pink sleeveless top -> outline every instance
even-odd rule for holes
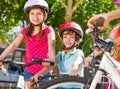
[[[49,58],[48,53],[48,34],[52,32],[53,28],[49,26],[46,26],[44,30],[44,35],[42,39],[38,41],[38,40],[40,33],[40,32],[34,35],[31,34],[31,36],[32,40],[29,39],[26,35],[26,28],[25,26],[21,32],[23,34],[26,46],[26,52],[24,60],[25,64],[32,62],[32,58],[38,58],[42,60],[46,59],[44,58]],[[42,65],[35,64],[33,65],[32,65],[28,67],[24,68],[29,72],[35,74],[40,71],[43,67]]]

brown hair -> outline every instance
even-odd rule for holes
[[[30,39],[32,40],[30,36],[30,34],[32,34],[34,30],[32,23],[31,23],[27,25],[26,36]],[[43,30],[39,30],[42,32],[40,32],[40,36],[39,36],[38,40],[41,40],[44,34],[44,30],[43,29],[44,29],[43,25],[40,25],[40,29],[41,29]]]

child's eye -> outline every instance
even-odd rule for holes
[[[43,15],[43,13],[37,13],[37,15]]]
[[[34,15],[34,13],[30,13],[30,15]]]
[[[65,36],[63,36],[63,38],[68,38]]]
[[[76,37],[72,37],[70,38],[74,38]]]

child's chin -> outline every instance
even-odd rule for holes
[[[65,48],[70,48],[72,46],[68,46]]]

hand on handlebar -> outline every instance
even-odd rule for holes
[[[4,68],[4,64],[1,60],[0,62],[0,68],[2,72],[6,75],[8,75],[8,73],[6,69]]]
[[[30,81],[33,82],[37,82],[38,81],[38,77],[41,75],[36,74],[30,78]]]
[[[43,59],[42,65],[48,67],[50,66],[54,66],[56,64],[54,62],[49,59],[45,59],[44,61]]]
[[[89,67],[92,63],[92,58],[94,57],[90,56],[87,56],[85,59],[84,65],[86,66],[84,67]]]
[[[2,61],[1,63],[0,61],[0,68],[3,64]]]
[[[44,60],[36,58],[32,58],[32,62],[31,62],[27,64],[26,63],[24,67],[26,67],[30,66],[34,64],[37,64],[42,65],[47,67],[50,66],[55,66],[55,62],[48,60]]]
[[[79,71],[75,69],[71,71],[69,75],[72,76],[79,76],[81,75],[77,72]]]
[[[100,15],[96,15],[89,19],[87,23],[87,26],[91,29],[95,28],[95,24],[97,23],[100,17],[103,17],[104,18],[104,22],[102,26],[98,26],[99,31],[100,30],[103,30],[108,26],[109,22],[109,20],[107,16],[105,15],[107,14],[98,14]]]

